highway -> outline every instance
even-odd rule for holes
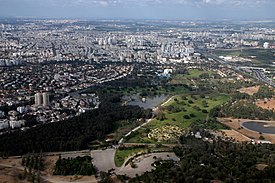
[[[210,58],[217,62],[219,62],[219,63],[232,69],[239,72],[245,72],[242,70],[237,66],[230,65],[230,63],[226,62],[218,57],[218,56],[215,55],[203,50],[197,50],[197,52],[201,53],[203,55],[208,58]],[[251,68],[254,73],[255,73],[255,77],[254,78],[259,80],[260,81],[265,83],[273,87],[275,87],[275,83],[269,78],[265,76],[265,74],[261,71],[260,70]]]
[[[269,78],[265,76],[265,75],[262,71],[258,70],[253,70],[253,72],[254,72],[257,79],[270,85],[271,86],[275,87],[275,83]]]

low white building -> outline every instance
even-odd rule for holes
[[[19,106],[21,107],[17,107],[17,111],[21,114],[26,113],[27,112],[27,108],[23,106]]]
[[[0,120],[0,130],[3,129],[5,129],[9,127],[9,121],[6,119],[2,120]]]
[[[269,43],[267,42],[266,41],[263,45],[264,50],[265,49],[269,49]]]
[[[23,126],[24,124],[25,126],[25,121],[23,120],[20,120],[16,121],[11,121],[9,122],[10,126],[12,129],[17,128],[19,128]]]

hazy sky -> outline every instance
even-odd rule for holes
[[[32,17],[69,18],[87,18],[116,19],[133,19],[131,18],[138,19],[275,19],[275,0],[0,0],[0,16],[5,17],[9,16]]]

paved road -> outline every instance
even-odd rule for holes
[[[97,171],[102,171],[106,172],[110,170],[110,169],[114,169],[114,173],[115,172],[122,175],[126,174],[131,177],[135,177],[136,174],[142,175],[145,171],[149,171],[153,169],[153,167],[150,165],[157,159],[153,158],[154,156],[163,160],[172,159],[176,161],[178,161],[179,160],[174,153],[164,152],[142,155],[134,159],[134,161],[137,166],[137,168],[132,168],[130,164],[126,166],[124,165],[121,167],[116,167],[115,165],[114,158],[116,150],[114,147],[113,149],[99,150],[95,150],[91,151],[91,157],[93,158],[93,162],[94,166],[99,170]],[[70,181],[62,180],[62,177],[46,175],[45,174],[45,173],[40,172],[42,173],[40,177],[44,180],[54,183],[68,183],[72,181]],[[21,166],[15,166],[8,164],[0,164],[0,166],[10,168],[14,168],[22,171],[25,169]],[[73,182],[82,183],[93,183],[97,181],[92,176],[90,180],[77,180]],[[82,154],[84,152],[88,152],[86,151],[81,151],[79,152],[75,151],[73,152],[64,152],[65,155],[68,155],[72,153]],[[61,153],[55,153],[58,154],[63,154]]]
[[[114,159],[116,151],[115,147],[114,149],[98,150],[91,151],[91,156],[93,159],[93,163],[96,168],[100,171],[102,171],[106,172],[111,169],[113,169],[116,171],[118,171],[119,167],[118,169],[115,165]],[[148,119],[146,122],[132,130],[123,137],[125,137],[129,136],[131,133],[136,131],[142,127],[148,124],[152,119]],[[170,97],[167,101],[162,104],[162,106],[174,99],[174,95],[173,97]],[[124,139],[125,138],[121,138],[119,141],[119,144],[122,144]],[[142,145],[140,144],[135,144],[132,143],[127,145]],[[141,144],[144,145],[149,145],[147,144]],[[154,145],[153,143],[152,145]]]
[[[155,147],[157,145],[153,143],[123,143],[123,145],[128,146],[151,146]],[[174,147],[178,145],[179,144],[161,144],[164,146],[170,147]]]
[[[116,149],[107,149],[105,150],[97,150],[91,151],[91,156],[93,159],[93,163],[96,168],[100,171],[102,171],[106,172],[111,169],[116,169],[116,168],[114,160]]]
[[[63,157],[71,157],[82,156],[86,155],[90,152],[94,166],[99,170],[97,171],[102,171],[106,172],[114,168],[115,172],[120,172],[123,174],[136,175],[136,169],[133,170],[132,168],[128,166],[120,168],[115,166],[114,158],[115,156],[116,150],[117,149],[113,148],[112,149],[100,150],[92,150],[94,151],[86,150],[81,151],[61,152],[55,152],[45,153],[46,156],[60,155]],[[144,160],[140,160],[137,162],[140,166],[139,167],[138,172],[142,173],[148,170],[151,170],[151,163],[155,161],[152,160],[153,155],[149,161],[150,154],[148,157],[143,156]],[[48,181],[53,182],[62,183],[66,183],[66,181],[58,180],[57,180],[52,177],[41,175],[41,178]],[[128,135],[149,123],[149,122],[154,119],[148,119],[146,123],[144,123],[141,125],[130,131],[127,135]],[[162,153],[154,153],[161,157],[165,159],[166,156],[169,159],[170,154],[172,157],[175,154],[165,153],[165,155]],[[162,106],[166,104],[171,101],[174,97],[172,97],[162,104]],[[92,181],[81,181],[81,180],[78,182],[87,183]],[[142,145],[140,144],[135,144],[131,143],[133,144],[125,144],[128,145]],[[7,167],[12,167],[9,165],[4,165]],[[123,137],[120,141],[121,142],[123,141]],[[145,145],[149,145],[147,144],[142,144]],[[169,156],[166,155],[169,154]],[[173,146],[175,145],[170,145]]]
[[[275,84],[270,78],[266,77],[264,73],[259,70],[253,70],[253,71],[255,74],[257,79],[262,81],[263,82],[264,82],[274,87],[275,87]]]
[[[153,163],[158,159],[167,160],[171,159],[175,161],[179,161],[179,158],[173,153],[161,152],[163,153],[154,153],[143,155],[138,157],[133,160],[134,162],[137,166],[137,168],[132,168],[130,164],[129,164],[126,166],[120,168],[116,173],[120,175],[124,175],[125,174],[130,177],[135,177],[137,173],[139,175],[140,175],[147,171],[150,171],[154,169],[154,167],[150,165]]]
[[[207,57],[211,58],[216,61],[228,67],[230,67],[235,70],[241,72],[243,72],[239,67],[230,65],[230,63],[226,62],[218,57],[219,56],[210,53],[203,50],[196,50]],[[257,79],[268,84],[269,85],[275,87],[275,83],[269,78],[264,75],[265,74],[258,70],[256,70],[254,68],[253,72],[254,72],[256,76],[256,80]]]

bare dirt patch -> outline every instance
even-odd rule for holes
[[[95,176],[54,176],[52,175],[56,161],[58,160],[59,156],[45,156],[44,159],[44,163],[45,167],[43,171],[41,171],[41,176],[40,176],[43,183],[69,183],[73,182],[82,183],[97,183]],[[22,158],[11,157],[7,159],[1,159],[0,157],[0,183],[28,183],[27,179],[23,180],[22,181],[19,177],[24,174],[24,168],[21,164]]]
[[[256,167],[256,169],[260,170],[261,171],[262,171],[267,167],[269,166],[265,164],[257,164]]]
[[[82,183],[96,183],[97,181],[95,177],[96,176],[53,176],[53,173],[56,161],[58,160],[59,156],[45,156],[44,159],[45,168],[43,172],[43,178],[47,180],[48,182],[57,183],[69,183],[73,182]],[[64,158],[66,158],[65,156]]]
[[[96,176],[47,176],[46,178],[49,182],[54,183],[74,183],[72,182],[79,183],[96,183],[98,182],[95,177]]]
[[[271,143],[275,144],[275,135],[273,134],[261,134],[257,132],[253,131],[243,128],[241,124],[244,122],[251,121],[255,121],[259,122],[262,120],[258,120],[242,119],[224,118],[219,118],[218,120],[225,125],[235,130],[245,136],[251,139],[259,140],[260,136],[263,136],[266,141],[270,141]],[[271,121],[267,123],[275,124],[275,121]],[[262,121],[265,122],[267,121]]]
[[[242,88],[238,90],[240,93],[245,93],[249,95],[253,95],[253,94],[257,93],[260,87],[261,86],[254,86],[252,87]]]
[[[44,171],[46,174],[50,174],[51,175],[53,173],[56,161],[58,160],[59,156],[48,156],[44,157],[44,163],[45,167]]]
[[[21,166],[22,158],[10,157],[12,158],[4,159],[0,158],[0,165],[2,164],[11,166],[16,167],[23,167]]]
[[[231,137],[237,141],[240,142],[249,142],[252,140],[246,136],[235,130],[222,130],[226,136]]]
[[[23,183],[27,183],[27,180],[21,180],[20,178],[24,173],[24,169],[21,165],[21,158],[14,158],[4,159],[0,158],[0,183],[19,183],[17,182]]]
[[[262,107],[261,108],[275,111],[275,98],[273,98],[271,99],[263,100],[256,102],[256,104],[258,107]]]
[[[23,175],[24,172],[20,170],[18,170],[14,168],[9,168],[0,166],[0,183],[19,183],[17,182],[23,183],[27,183],[27,180],[23,180],[19,179],[20,174],[21,175]]]

